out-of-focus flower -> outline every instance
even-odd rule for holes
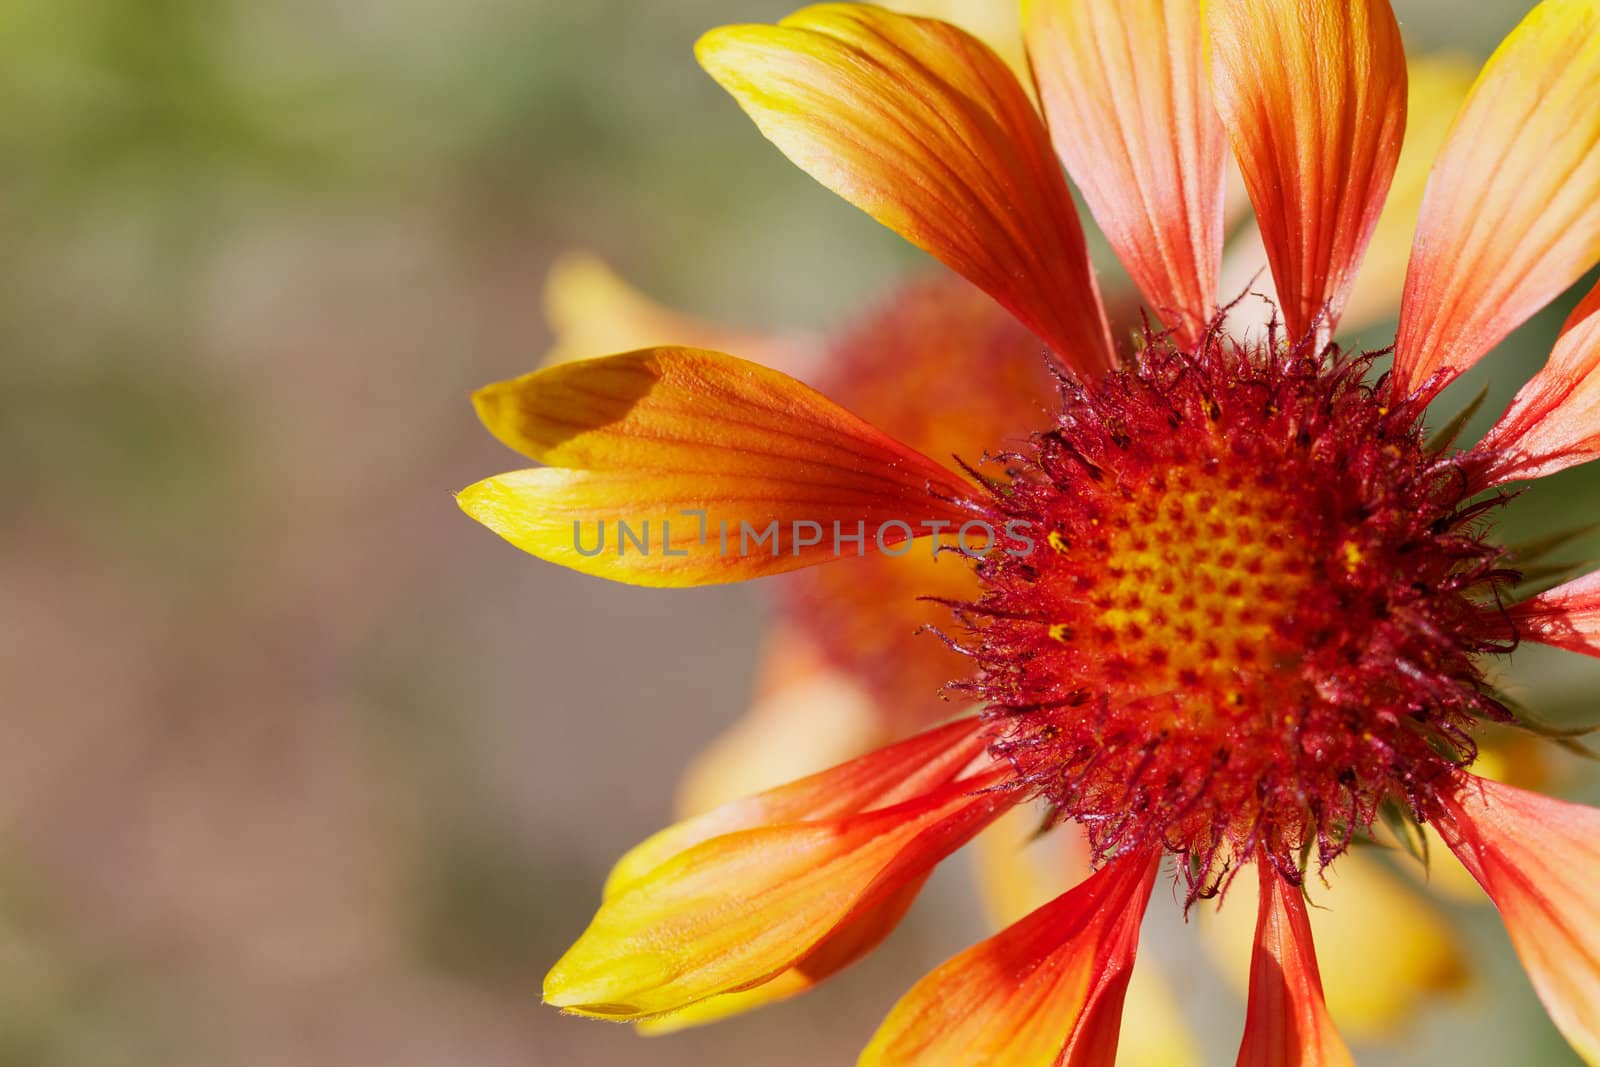
[[[826,561],[830,545],[799,530],[870,530],[868,548],[897,552],[931,522],[1006,531],[1008,551],[973,552],[982,593],[956,610],[975,669],[960,683],[987,711],[672,828],[623,858],[595,922],[546,982],[551,1003],[606,1019],[721,1012],[799,992],[870,949],[899,918],[934,863],[1027,797],[1086,827],[1097,873],[930,975],[890,1015],[862,1062],[1111,1062],[1143,909],[1163,852],[1175,853],[1192,898],[1221,890],[1235,869],[1254,860],[1261,884],[1242,1063],[1348,1063],[1326,1005],[1300,886],[1312,851],[1325,869],[1383,814],[1431,824],[1498,906],[1554,1020],[1591,1063],[1597,1056],[1600,927],[1581,885],[1600,868],[1600,814],[1469,774],[1478,724],[1512,717],[1483,680],[1480,658],[1524,638],[1594,652],[1598,594],[1591,578],[1518,602],[1513,564],[1483,533],[1500,484],[1591,458],[1600,447],[1581,418],[1595,361],[1594,296],[1573,315],[1550,361],[1481,444],[1457,453],[1423,439],[1426,403],[1507,332],[1600,259],[1600,71],[1600,12],[1593,3],[1550,0],[1529,16],[1484,69],[1435,162],[1406,278],[1393,376],[1378,380],[1329,341],[1397,165],[1406,104],[1405,69],[1393,16],[1381,1],[1311,8],[1269,0],[1229,0],[1208,6],[1203,27],[1188,4],[1032,4],[1024,10],[1030,53],[1057,150],[1164,327],[1117,354],[1045,129],[1001,60],[951,27],[847,4],[808,8],[777,27],[730,27],[702,41],[702,60],[779,146],[819,178],[986,289],[1051,348],[1062,376],[1060,415],[994,474],[947,468],[784,376],[714,352],[661,348],[548,370],[479,393],[480,413],[501,439],[548,466],[487,480],[461,494],[466,510],[527,551],[589,573],[656,586],[736,580]],[[1230,339],[1215,328],[1225,143],[1231,142],[1252,197],[1282,309],[1285,337]],[[660,552],[585,549],[582,525],[654,525]],[[784,552],[727,548],[749,526],[790,532]],[[666,532],[694,513],[699,536]]]

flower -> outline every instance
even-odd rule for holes
[[[898,551],[939,522],[976,561],[982,594],[954,606],[974,672],[961,683],[987,710],[666,830],[621,860],[593,924],[547,979],[547,1000],[572,1012],[621,1019],[738,1008],[803,990],[869,950],[896,923],[934,864],[1024,799],[1043,798],[1058,817],[1085,823],[1100,866],[1083,884],[930,974],[891,1013],[862,1062],[1111,1062],[1142,910],[1164,854],[1175,854],[1192,898],[1212,893],[1254,861],[1260,901],[1241,1063],[1348,1062],[1326,1008],[1301,886],[1311,852],[1325,868],[1382,815],[1430,824],[1494,900],[1552,1018],[1589,1062],[1600,1059],[1600,925],[1584,885],[1600,872],[1600,813],[1471,775],[1480,724],[1513,717],[1484,680],[1482,658],[1527,639],[1595,652],[1599,593],[1589,578],[1519,602],[1513,564],[1487,535],[1500,484],[1590,459],[1600,447],[1585,412],[1597,357],[1594,295],[1571,318],[1548,364],[1477,447],[1437,448],[1421,431],[1427,401],[1600,256],[1600,54],[1600,11],[1593,2],[1546,0],[1492,57],[1446,139],[1422,205],[1390,376],[1328,342],[1396,167],[1407,92],[1398,31],[1386,4],[1214,0],[1200,25],[1190,4],[1027,4],[1027,41],[1050,134],[1001,60],[951,26],[847,4],[808,8],[775,27],[728,27],[702,40],[701,60],[792,159],[990,293],[1053,351],[1062,386],[1055,426],[1001,457],[999,472],[946,468],[782,374],[709,351],[661,348],[553,368],[479,393],[480,415],[502,440],[547,466],[489,479],[462,492],[462,507],[523,549],[586,572],[656,586],[737,580],[824,562],[853,534],[863,550]],[[1262,339],[1226,336],[1215,307],[1224,157],[1230,143],[1251,192],[1284,321]],[[1051,140],[1160,321],[1121,352],[1113,343]],[[607,522],[610,550],[589,551],[580,527]]]

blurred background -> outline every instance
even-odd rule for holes
[[[0,471],[0,1064],[201,1066],[845,1064],[915,977],[984,932],[956,863],[885,949],[814,996],[710,1028],[647,1041],[626,1028],[563,1018],[538,1003],[541,976],[586,923],[613,858],[666,821],[682,767],[746,706],[764,604],[762,585],[665,593],[609,586],[525,558],[457,512],[452,491],[520,463],[480,430],[466,398],[472,387],[532,369],[550,344],[540,291],[557,254],[591,249],[666,304],[752,330],[829,330],[926,260],[784,162],[692,61],[693,38],[718,22],[775,19],[792,5],[751,0],[342,0],[16,0],[0,6]],[[1363,1063],[1575,1064],[1539,1008],[1488,908],[1453,909],[1476,975],[1466,989],[1433,1002]],[[1243,1007],[1211,977],[1175,915],[1159,919],[1157,947],[1214,1062],[1231,1063]],[[1485,55],[1527,8],[1519,3],[1395,0],[1411,48]],[[1520,655],[1507,684],[1553,718],[1588,712],[1600,667],[1567,655]],[[1595,472],[1578,470],[1532,489],[1513,506],[1511,536],[1600,516]],[[1542,359],[1572,294],[1513,337],[1461,393],[1489,380],[1491,415]],[[1562,773],[1563,790],[1593,799],[1592,774]]]

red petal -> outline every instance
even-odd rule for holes
[[[1600,657],[1600,570],[1540,594],[1510,608],[1510,615],[1523,639]]]
[[[1474,451],[1490,456],[1486,470],[1477,476],[1484,487],[1511,480],[1539,478],[1600,455],[1600,285],[1595,286],[1568,319],[1546,365],[1517,394],[1510,406]]]
[[[1303,892],[1299,886],[1290,884],[1267,862],[1258,862],[1261,886],[1259,910],[1251,972],[1245,1032],[1237,1062],[1238,1067],[1352,1067],[1354,1062],[1327,1013]]]

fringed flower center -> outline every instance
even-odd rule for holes
[[[1456,462],[1426,445],[1418,413],[1390,404],[1385,387],[1366,383],[1371,357],[1348,358],[1275,344],[1240,345],[1212,334],[1193,352],[1152,336],[1129,366],[1088,387],[1068,385],[1058,425],[1009,460],[1010,481],[993,489],[997,522],[1024,522],[1038,543],[1030,554],[992,553],[977,567],[985,593],[962,611],[980,669],[974,688],[1003,728],[995,747],[1062,816],[1082,821],[1102,857],[1157,843],[1188,858],[1192,892],[1209,893],[1238,858],[1264,851],[1291,874],[1313,846],[1326,864],[1391,803],[1412,812],[1426,782],[1476,756],[1469,729],[1480,719],[1506,717],[1484,684],[1476,658],[1513,640],[1496,595],[1511,575],[1483,534],[1481,516],[1499,500],[1468,501]]]

